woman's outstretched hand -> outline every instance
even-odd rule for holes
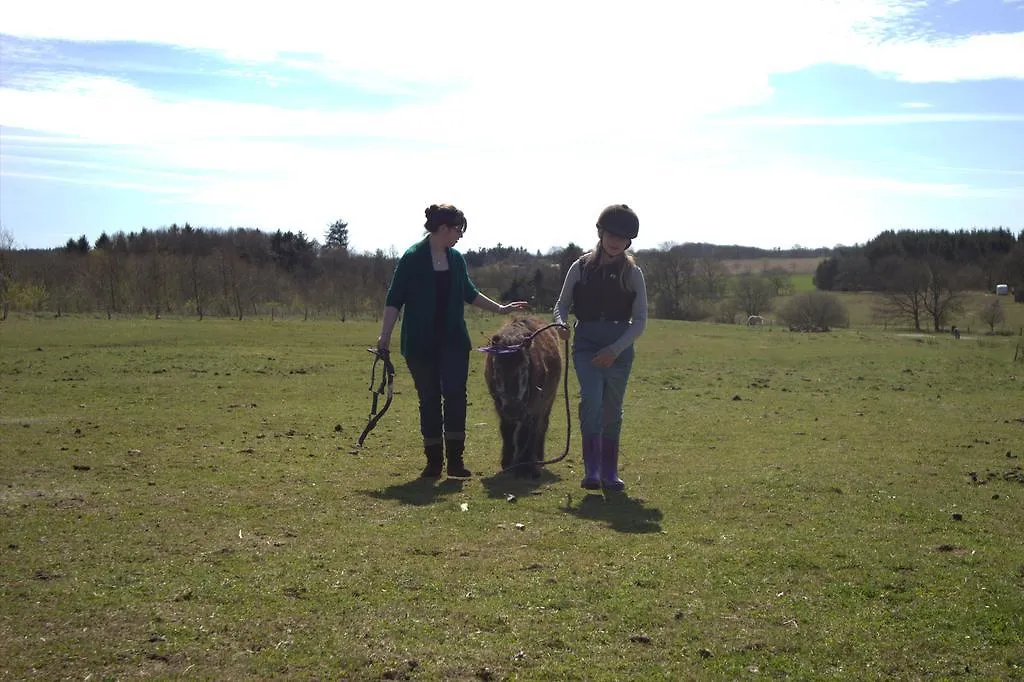
[[[500,305],[500,312],[504,313],[508,312],[512,310],[524,309],[530,306],[528,301],[516,301],[506,304]]]

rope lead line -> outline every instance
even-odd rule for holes
[[[395,373],[395,369],[390,359],[389,351],[382,349],[369,348],[366,350],[375,356],[371,370],[369,389],[372,393],[372,402],[367,424],[358,440],[358,446],[362,446],[367,436],[374,428],[390,407],[393,399],[393,388]],[[383,369],[379,385],[375,388],[377,366],[379,362],[383,362]],[[380,395],[386,395],[385,403],[378,413],[378,403]]]

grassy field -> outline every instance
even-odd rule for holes
[[[723,260],[723,263],[730,273],[736,274],[745,273],[759,274],[769,269],[781,269],[794,275],[813,275],[820,263],[826,259],[815,257],[806,257],[804,258],[776,258]]]
[[[793,287],[793,292],[798,293],[812,291],[816,290],[813,279],[813,273],[803,273],[801,274],[795,274],[790,276],[790,280]]]
[[[627,494],[604,497],[580,490],[579,434],[572,433],[572,454],[529,484],[496,473],[500,439],[482,377],[482,355],[472,357],[467,465],[483,474],[467,481],[422,482],[415,396],[406,368],[399,362],[394,406],[360,450],[353,445],[366,420],[374,323],[11,318],[0,329],[0,679],[251,678],[463,680],[542,679],[1020,679],[1024,674],[1024,362],[1013,360],[1018,337],[913,336],[876,328],[811,335],[761,328],[654,321],[640,342],[626,407],[622,470]],[[547,445],[551,456],[561,452],[567,429],[561,395]],[[473,317],[471,333],[481,344],[500,318]],[[570,382],[575,427],[575,377]]]

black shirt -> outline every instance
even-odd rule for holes
[[[444,337],[444,331],[447,307],[452,282],[451,275],[451,270],[435,271],[435,287],[436,291],[435,314],[435,336],[440,339]]]

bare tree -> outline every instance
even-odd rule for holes
[[[185,260],[185,276],[188,295],[191,299],[198,317],[201,321],[205,316],[208,294],[211,288],[208,283],[209,277],[207,273],[212,247],[208,235],[201,229],[194,229],[187,222],[182,230],[183,238],[183,249]]]
[[[958,285],[955,267],[946,262],[936,259],[929,259],[925,265],[928,277],[923,304],[924,309],[931,318],[935,332],[940,331],[953,315],[963,310],[963,293]]]
[[[902,317],[901,312],[892,306],[886,294],[874,295],[871,310],[871,319],[876,324],[881,323],[886,329],[891,324],[895,325]]]
[[[695,267],[696,279],[699,295],[706,300],[713,301],[721,300],[727,294],[729,273],[727,268],[721,260],[710,256],[702,256],[696,260]]]
[[[155,319],[159,319],[165,307],[168,307],[168,274],[170,269],[169,256],[163,252],[158,233],[143,229],[140,235],[133,241],[137,243],[133,258],[135,267],[135,284],[132,288],[135,292],[140,309],[148,309]]]
[[[994,333],[996,325],[1001,325],[1005,320],[1005,312],[1000,300],[996,298],[982,308],[978,316],[982,322],[988,325],[990,329],[990,333]]]
[[[226,313],[235,315],[240,320],[244,318],[245,310],[242,294],[241,271],[243,265],[233,244],[228,243],[215,248],[214,252],[221,291],[221,307]]]
[[[46,251],[47,264],[43,271],[43,281],[49,295],[49,303],[54,309],[55,316],[60,317],[75,306],[81,307],[83,290],[82,284],[86,277],[88,261],[88,256],[76,249],[69,251]]]
[[[762,272],[762,276],[770,282],[774,290],[774,296],[788,295],[793,292],[793,286],[791,278],[791,273],[782,267],[765,267]]]
[[[116,313],[122,312],[126,290],[126,278],[125,269],[127,246],[124,233],[117,233],[113,239],[104,233],[96,241],[94,250],[91,254],[92,278],[96,291],[106,310],[109,319]]]
[[[884,290],[880,295],[883,308],[890,319],[902,319],[912,322],[915,330],[921,331],[921,323],[925,313],[925,303],[930,277],[928,270],[922,263],[913,261],[907,262],[892,256],[880,264],[878,270],[884,284]]]
[[[734,298],[737,308],[743,311],[748,316],[759,315],[770,310],[774,289],[772,283],[762,276],[745,273],[738,277],[735,283]]]
[[[670,251],[646,251],[642,254],[644,266],[645,280],[647,284],[649,297],[653,303],[655,316],[667,319],[683,319],[684,300],[694,290],[694,261],[683,254],[681,250]]]
[[[14,247],[13,235],[5,228],[0,225],[0,305],[3,309],[0,313],[0,320],[6,320],[8,316],[10,288],[14,278],[14,261],[12,254]]]
[[[338,248],[332,249],[326,248],[322,250],[320,258],[322,263],[321,278],[323,291],[322,295],[328,309],[336,308],[341,317],[341,321],[345,321],[352,301],[354,297],[350,280],[352,275],[349,255],[347,251]]]

